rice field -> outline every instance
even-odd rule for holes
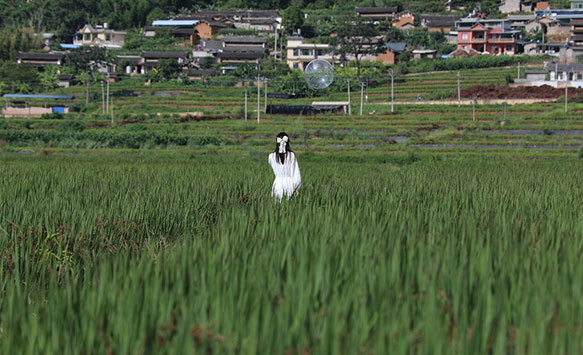
[[[580,186],[583,165],[571,156],[536,160],[479,158],[434,159],[430,156],[389,161],[340,159],[335,154],[313,154],[297,150],[304,183],[300,198],[278,204],[268,196],[273,177],[264,154],[238,156],[153,153],[34,156],[0,154],[0,352],[6,354],[125,354],[164,353],[318,354],[322,353],[369,354],[428,354],[451,353],[474,354],[570,354],[583,352],[583,269],[579,266],[583,249],[583,191]]]

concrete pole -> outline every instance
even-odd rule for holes
[[[361,82],[361,92],[360,109],[360,113],[361,117],[363,113],[363,102],[364,96],[363,98],[364,90],[364,82]]]
[[[113,100],[113,94],[111,97],[111,124],[112,128],[114,124],[114,117]]]
[[[475,117],[475,109],[476,99],[475,99],[473,100],[472,101],[473,105],[472,110],[473,108],[472,112],[472,116],[474,122],[476,120]]]
[[[458,100],[458,109],[462,108],[461,107],[461,100],[460,83],[460,73],[458,70],[457,75],[457,82]]]
[[[248,92],[249,91],[245,90],[245,121],[247,121],[248,117],[248,105],[247,100],[248,96]]]
[[[351,103],[350,86],[350,79],[348,79],[347,91],[348,93],[348,114],[351,115]]]
[[[520,62],[518,62],[518,67],[517,78],[520,79]]]
[[[394,71],[391,69],[390,73],[391,77],[391,113],[395,112],[394,111],[394,75]]]
[[[109,99],[110,97],[109,92],[110,94],[109,85],[109,80],[108,81],[107,79],[107,84],[106,105],[106,114],[109,113]],[[108,80],[109,78],[109,76],[108,75]]]
[[[257,122],[259,125],[260,121],[260,99],[261,95],[260,90],[260,79],[261,78],[257,77]]]
[[[263,82],[265,83],[264,92],[264,104],[266,114],[267,112],[267,102],[268,104],[267,95],[267,91],[268,87],[267,89],[268,82],[267,84],[267,79]]]
[[[86,81],[86,104],[90,103],[89,102],[89,92],[90,82],[88,78]]]
[[[567,84],[565,87],[565,113],[569,112],[568,111],[568,81]]]
[[[368,103],[368,80],[367,78],[366,86],[365,101],[367,105]]]
[[[102,80],[101,85],[102,102],[102,114],[105,115],[105,105],[104,88],[104,84]]]

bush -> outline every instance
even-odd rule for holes
[[[69,121],[65,121],[60,124],[57,128],[58,131],[65,132],[80,132],[84,130],[84,128],[81,122],[79,121],[71,120]]]
[[[41,119],[45,119],[50,120],[56,119],[60,120],[65,118],[64,114],[56,112],[52,113],[46,113],[41,115]]]

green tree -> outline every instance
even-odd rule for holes
[[[33,92],[39,88],[39,74],[36,68],[28,64],[19,64],[12,62],[5,62],[0,65],[0,83],[4,83],[3,87],[6,92],[17,93],[29,93]]]
[[[350,60],[354,60],[357,68],[357,77],[360,79],[361,58],[367,55],[374,55],[378,53],[379,41],[376,37],[378,36],[378,31],[375,25],[361,17],[349,16],[339,22],[335,29],[336,36],[330,39],[334,49],[334,53],[340,57],[343,62]]]
[[[105,48],[97,47],[81,47],[81,48],[72,50],[69,54],[67,58],[66,65],[73,68],[76,72],[80,72],[85,71],[89,69],[89,63],[99,61],[106,61],[106,52]]]
[[[163,10],[162,11],[159,7],[155,7],[148,15],[146,21],[147,25],[150,25],[154,22],[152,21],[164,19],[166,18],[166,16]]]
[[[58,68],[55,66],[48,66],[43,72],[39,73],[39,78],[40,84],[43,90],[52,90],[58,86]]]
[[[304,14],[300,7],[296,5],[292,5],[283,11],[282,23],[286,32],[290,34],[300,29],[304,26]]]
[[[168,80],[177,78],[180,71],[180,66],[176,59],[161,59],[158,63],[156,70],[157,74],[156,75],[159,79],[163,79]]]

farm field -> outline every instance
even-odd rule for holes
[[[84,88],[78,87],[63,89],[55,93],[77,95],[73,101],[82,106],[81,111],[67,114],[65,119],[27,118],[5,118],[0,120],[0,148],[5,151],[52,152],[110,149],[134,149],[175,150],[192,154],[229,154],[240,156],[263,154],[271,150],[273,133],[283,130],[289,133],[302,153],[334,153],[344,156],[365,153],[394,154],[433,154],[439,156],[490,154],[518,156],[576,156],[583,141],[583,103],[574,89],[566,113],[561,90],[549,91],[556,102],[547,102],[507,105],[503,103],[476,105],[474,115],[472,105],[432,105],[423,101],[413,104],[403,103],[420,96],[430,99],[456,100],[457,72],[435,72],[397,76],[395,87],[395,112],[391,113],[390,88],[385,85],[368,89],[368,96],[363,102],[363,115],[360,115],[360,93],[356,84],[352,92],[351,115],[326,113],[312,116],[294,115],[261,114],[261,124],[257,124],[255,87],[206,86],[199,83],[191,85],[163,83],[141,86],[133,79],[110,85],[114,100],[114,123],[111,127],[111,116],[102,114],[101,87],[91,87],[90,104],[84,105]],[[466,96],[476,86],[493,85],[502,89],[508,76],[516,76],[517,67],[460,71],[461,87]],[[292,99],[269,99],[268,104],[309,105],[313,101],[346,100],[346,93],[328,93],[321,97]],[[248,114],[245,122],[244,91],[248,90]],[[265,107],[263,93],[260,100],[260,111]]]
[[[300,198],[278,204],[269,198],[272,174],[263,155],[183,155],[170,150],[127,154],[30,156],[19,154],[0,155],[0,352],[5,353],[235,353],[494,353],[562,354],[582,352],[583,272],[579,265],[582,251],[583,211],[580,181],[583,167],[574,156],[530,160],[464,156],[454,159],[436,159],[432,156],[379,162],[371,152],[369,161],[346,162],[337,156],[305,153],[297,149],[304,182]]]

